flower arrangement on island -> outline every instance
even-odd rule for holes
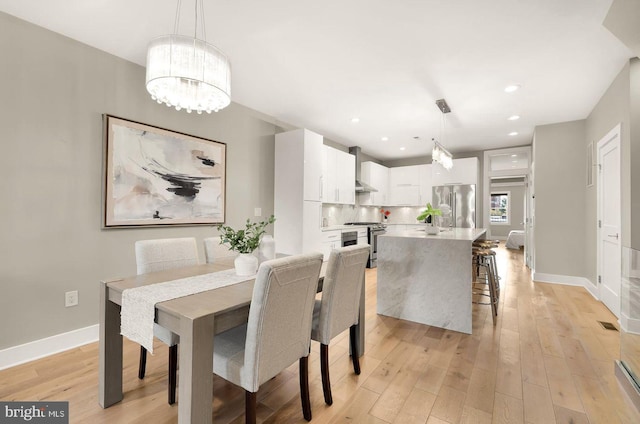
[[[382,208],[379,211],[384,219],[385,220],[389,219],[388,218],[391,213],[389,210],[386,210]]]

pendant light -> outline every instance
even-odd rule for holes
[[[447,170],[451,170],[453,166],[453,162],[451,153],[434,138],[434,146],[432,152],[432,163],[438,163]],[[444,138],[445,128],[445,114],[452,112],[448,105],[444,99],[440,99],[436,100],[436,104],[442,113],[441,122],[441,137]]]
[[[151,41],[148,45],[146,75],[146,88],[153,99],[177,110],[196,111],[199,115],[204,111],[209,113],[223,109],[230,104],[230,63],[227,57],[216,47],[206,42],[206,36],[203,4],[203,0],[194,0],[195,12],[194,37],[177,34],[182,0],[178,0],[174,29],[174,34],[161,36]],[[203,38],[197,37],[199,28]]]

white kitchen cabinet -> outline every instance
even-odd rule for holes
[[[397,167],[389,169],[389,178],[390,206],[419,206],[422,204],[421,195],[421,178],[425,173],[424,168],[427,165],[416,165],[412,166]]]
[[[323,178],[322,169],[323,137],[305,129],[276,134],[275,149],[274,194],[274,214],[276,218],[274,225],[274,237],[278,252],[289,254],[297,254],[316,251],[320,248],[322,217]]]
[[[368,232],[367,228],[359,228],[357,231],[357,245],[361,245],[368,244]]]
[[[342,234],[340,230],[334,230],[330,231],[326,231],[322,232],[320,248],[319,250],[323,255],[325,261],[327,261],[332,250],[341,247],[342,242],[341,235]]]
[[[346,152],[339,151],[338,158],[339,170],[338,174],[339,178],[338,182],[339,198],[340,203],[355,205],[355,156]]]
[[[478,173],[479,169],[478,162],[478,158],[473,157],[467,158],[453,159],[453,167],[448,171],[438,164],[434,164],[432,170],[433,186],[465,184],[478,184]]]
[[[355,204],[355,156],[350,154],[328,146],[323,146],[323,159],[324,167],[323,171],[324,179],[323,191],[324,195],[323,199],[323,203],[347,204]]]
[[[323,183],[323,203],[338,203],[339,196],[337,178],[337,149],[335,149],[325,145],[323,148],[323,176],[324,174]]]
[[[420,198],[420,202],[419,206],[426,206],[427,203],[431,203],[432,199],[432,164],[427,164],[425,165],[421,165],[419,169]]]
[[[360,205],[381,206],[385,206],[389,204],[389,168],[374,162],[369,161],[361,162],[361,181],[378,190],[377,192],[364,192],[360,194]]]

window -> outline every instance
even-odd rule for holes
[[[492,192],[491,195],[490,223],[493,224],[499,224],[510,225],[510,192],[504,191],[502,192]]]

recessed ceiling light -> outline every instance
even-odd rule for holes
[[[513,115],[509,117],[508,116],[508,120],[513,121],[520,119],[520,116],[518,115]]]
[[[514,158],[518,156],[517,154],[512,154],[511,157],[515,157]]]
[[[510,133],[507,135],[511,136],[515,136],[518,135],[518,132],[514,132],[516,131]]]
[[[407,148],[404,147],[400,147],[400,150],[403,151]]]
[[[512,93],[518,90],[521,86],[517,84],[512,84],[514,85],[510,85],[506,87],[505,87],[504,91],[508,93]]]
[[[351,119],[351,122],[354,123],[358,123],[360,122],[360,118],[356,117],[355,117]]]
[[[385,136],[380,139],[383,141],[388,141],[389,139],[389,138]]]

